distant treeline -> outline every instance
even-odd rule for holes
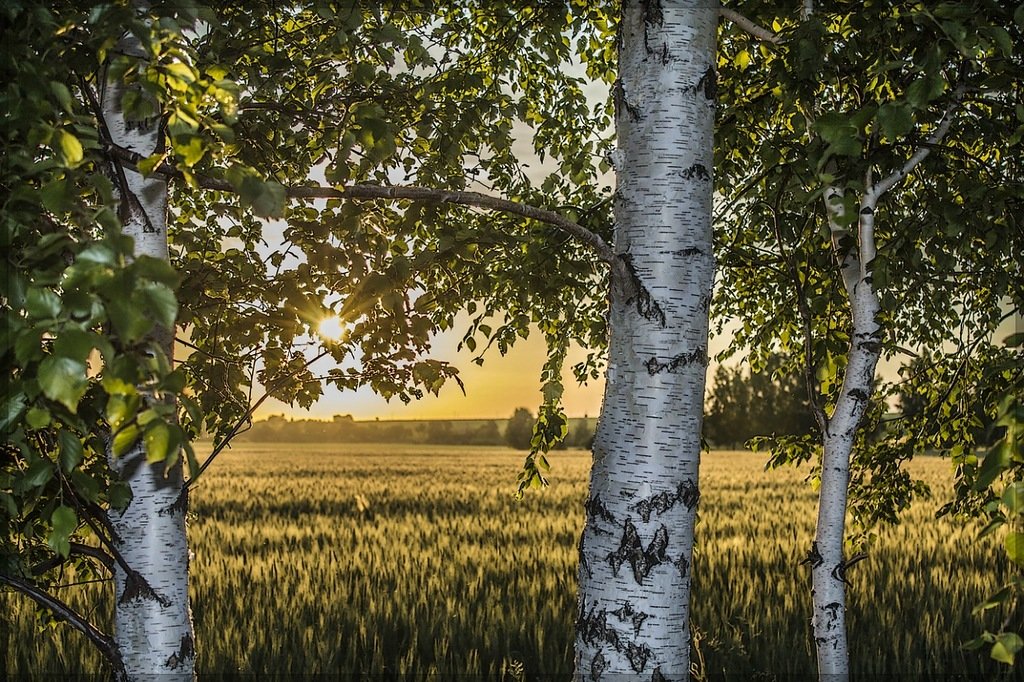
[[[510,419],[486,420],[357,421],[350,415],[335,415],[331,421],[311,419],[292,420],[278,414],[253,423],[251,428],[235,437],[237,441],[263,442],[292,442],[391,443],[465,445],[498,445],[527,449],[534,417],[524,408],[519,408]],[[563,447],[590,447],[596,422],[595,418],[570,418],[569,429]]]

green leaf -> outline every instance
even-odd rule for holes
[[[173,330],[178,312],[178,305],[173,290],[165,284],[157,282],[147,282],[139,285],[138,294],[150,316],[158,323],[166,329]]]
[[[1019,332],[1008,336],[1004,339],[1003,344],[1008,347],[1018,347],[1024,344],[1024,332]]]
[[[748,67],[750,63],[750,53],[746,50],[742,50],[733,58],[733,64],[742,71]]]
[[[81,440],[75,435],[66,429],[61,429],[58,434],[58,439],[60,450],[59,459],[61,467],[66,473],[70,472],[82,462],[84,455],[84,449]]]
[[[21,417],[25,410],[27,403],[26,395],[22,392],[17,392],[7,396],[0,411],[0,432],[7,432]]]
[[[84,364],[93,348],[93,335],[88,332],[73,328],[68,328],[59,332],[53,346],[54,354],[60,356],[70,358]]]
[[[119,336],[129,343],[134,343],[143,337],[152,327],[152,321],[142,313],[136,301],[132,301],[121,298],[106,301],[106,310],[109,318]]]
[[[284,187],[275,181],[264,181],[257,177],[251,169],[236,165],[228,169],[226,177],[238,192],[242,204],[252,209],[254,214],[261,217],[278,218],[283,217],[287,197]]]
[[[126,482],[120,481],[113,482],[108,490],[108,497],[111,507],[122,512],[129,505],[133,497],[130,486]]]
[[[50,88],[51,92],[57,100],[64,112],[70,114],[73,110],[73,99],[71,93],[64,83],[57,81],[50,81]]]
[[[117,255],[108,245],[101,243],[95,243],[84,249],[75,256],[75,263],[80,262],[91,263],[99,265],[114,266],[117,262]]]
[[[140,431],[138,427],[133,424],[129,424],[115,433],[112,445],[112,449],[114,457],[120,457],[130,450],[136,443],[140,435]]]
[[[124,422],[132,417],[138,409],[138,396],[135,394],[111,394],[108,399],[105,413],[108,424],[115,430],[120,428]]]
[[[984,459],[978,473],[978,477],[974,485],[974,490],[981,491],[989,487],[1010,465],[1012,457],[1012,448],[1006,440],[1002,440],[989,450]]]
[[[83,148],[80,141],[76,137],[65,130],[61,129],[57,129],[54,133],[54,148],[58,153],[58,157],[61,163],[66,166],[74,167],[81,163],[84,157]]]
[[[27,290],[25,305],[25,309],[31,317],[41,319],[49,319],[56,318],[59,314],[61,310],[61,302],[56,293],[49,289],[36,287],[32,287]]]
[[[1010,532],[1007,536],[1004,542],[1004,546],[1009,557],[1014,563],[1024,566],[1024,533],[1016,532]]]
[[[1017,633],[1003,633],[996,636],[996,640],[992,647],[990,654],[993,659],[1008,665],[1014,665],[1015,654],[1024,646],[1024,641]]]
[[[1024,509],[1024,482],[1018,481],[1014,481],[1005,487],[1002,497],[1002,501],[1012,515],[1020,514]]]
[[[913,108],[918,109],[923,109],[927,107],[930,101],[941,95],[945,87],[945,81],[939,76],[933,74],[929,74],[914,81],[909,87],[907,91],[907,99]]]
[[[62,404],[74,414],[77,410],[77,405],[87,388],[86,367],[85,363],[72,358],[52,355],[47,357],[40,363],[38,377],[39,384],[46,397]]]
[[[815,121],[814,128],[825,142],[832,144],[845,140],[851,137],[855,137],[857,133],[856,129],[852,123],[849,116],[835,112],[829,112],[823,114]]]
[[[26,471],[24,475],[24,485],[30,488],[43,486],[52,478],[54,471],[53,463],[45,459],[39,459],[32,463]]]
[[[896,103],[886,103],[880,107],[877,113],[877,119],[881,133],[886,139],[893,141],[906,135],[913,127],[913,118],[910,108],[905,105]]]
[[[101,483],[94,477],[85,473],[80,467],[71,472],[70,477],[72,484],[80,496],[91,502],[98,502]]]
[[[186,440],[182,444],[184,450],[185,450],[190,479],[199,475],[200,465],[197,459],[194,448],[191,443]]]
[[[171,427],[161,419],[153,419],[146,427],[144,438],[147,462],[152,463],[162,462],[177,455],[177,450],[180,444],[179,440]]]
[[[39,429],[44,428],[51,423],[51,414],[47,409],[39,407],[33,407],[27,411],[25,419],[29,426],[34,429]]]
[[[144,278],[155,282],[159,282],[173,289],[179,283],[179,276],[167,260],[144,255],[137,257],[133,265],[136,273]]]
[[[69,555],[70,549],[69,537],[77,527],[78,519],[74,510],[61,504],[53,512],[51,516],[52,529],[47,539],[48,546],[65,558]]]

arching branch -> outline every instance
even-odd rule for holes
[[[47,609],[57,618],[67,623],[87,637],[103,654],[117,673],[123,672],[123,662],[118,648],[114,640],[108,635],[98,629],[76,611],[65,603],[32,583],[13,576],[0,574],[0,582],[27,596],[41,606]]]
[[[581,225],[553,211],[477,192],[438,189],[419,186],[388,186],[356,184],[344,187],[306,186],[285,186],[286,197],[297,199],[401,200],[423,201],[471,206],[516,215],[546,223],[568,234],[593,250],[599,259],[618,269],[623,264],[612,248],[603,238]],[[108,145],[109,152],[125,164],[136,169],[146,157],[131,150],[115,145]],[[200,187],[211,190],[236,193],[235,188],[225,180],[195,175],[195,180]],[[182,178],[182,174],[170,164],[163,162],[152,171],[167,178]]]
[[[720,7],[719,11],[719,15],[723,18],[729,21],[752,36],[760,40],[777,44],[781,43],[781,39],[778,34],[771,31],[763,27],[736,11],[725,7]]]

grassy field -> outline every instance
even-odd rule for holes
[[[528,680],[567,677],[571,671],[576,542],[582,523],[589,453],[567,451],[554,455],[553,487],[517,503],[511,495],[522,454],[500,448],[363,445],[247,445],[224,454],[198,487],[191,506],[192,594],[201,673],[220,679],[249,674],[261,680],[320,674],[403,680],[448,679]],[[815,671],[809,633],[809,569],[799,564],[811,542],[815,497],[797,470],[762,472],[762,455],[718,452],[705,456],[693,600],[705,673],[712,679],[802,679]],[[851,642],[856,679],[943,679],[956,674],[991,680],[1000,669],[983,655],[958,650],[981,626],[970,610],[995,585],[995,550],[976,545],[973,529],[932,517],[949,484],[948,462],[923,458],[912,469],[935,489],[936,500],[919,503],[898,527],[882,531],[867,560],[850,571]],[[64,627],[38,632],[26,601],[7,593],[0,595],[8,677],[50,674],[71,678],[101,669],[99,659],[77,634]],[[109,600],[109,586],[66,587],[62,596],[78,604],[98,594]],[[91,612],[95,621],[105,623],[103,606]]]

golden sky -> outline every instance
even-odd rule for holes
[[[437,397],[430,395],[406,405],[396,398],[388,402],[366,389],[345,393],[329,387],[321,399],[306,412],[269,399],[256,414],[257,418],[282,413],[296,419],[307,418],[329,419],[336,414],[350,414],[357,419],[444,419],[507,418],[518,407],[526,407],[535,413],[541,401],[539,377],[546,351],[542,334],[534,332],[528,339],[520,339],[504,358],[494,348],[481,367],[471,361],[473,354],[455,351],[465,325],[456,324],[455,329],[440,335],[435,341],[433,357],[451,362],[459,368],[466,391],[465,396],[455,382],[448,382]],[[577,349],[568,358],[563,379],[565,390],[564,404],[569,416],[598,416],[603,390],[603,381],[581,387],[577,385],[570,368],[585,357],[587,352]],[[330,359],[326,358],[313,368],[328,369]]]

